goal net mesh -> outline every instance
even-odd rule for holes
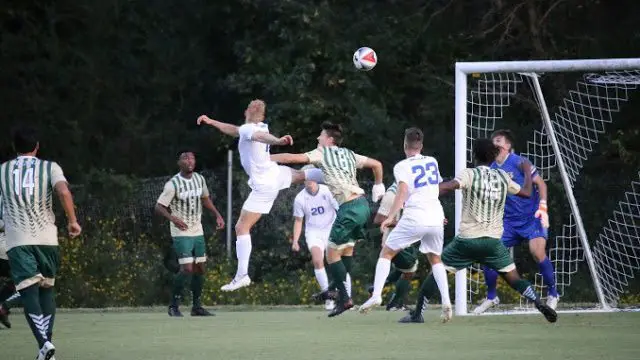
[[[619,169],[601,167],[600,173],[607,171],[617,184],[595,183],[595,177],[586,178],[584,185],[581,174],[588,161],[600,155],[598,145],[601,141],[611,141],[607,134],[617,129],[615,122],[624,115],[623,109],[640,83],[640,70],[582,74],[551,74],[539,77],[560,150],[559,154],[555,154],[542,121],[539,104],[531,83],[532,74],[504,73],[473,74],[468,76],[467,117],[467,159],[471,159],[474,139],[490,137],[495,129],[508,128],[514,131],[518,140],[514,149],[534,164],[549,187],[551,227],[549,231],[547,253],[555,268],[557,287],[561,297],[561,306],[565,299],[571,299],[573,303],[596,303],[596,293],[587,267],[574,216],[570,209],[557,167],[556,155],[563,157],[571,189],[581,188],[574,193],[586,227],[598,277],[608,304],[615,307],[628,291],[640,265],[640,186],[638,168],[633,169],[633,177],[627,174],[622,180]],[[473,306],[484,298],[486,289],[481,269],[477,264],[468,270],[468,300]],[[593,216],[585,216],[583,208],[593,209],[594,204],[584,207],[589,201],[600,201],[591,195],[597,190],[601,196],[617,201],[617,205],[608,207],[600,218],[593,220]],[[547,297],[541,274],[522,274],[533,282],[541,297]],[[516,264],[532,261],[527,248],[516,248]],[[519,297],[520,306],[528,309],[531,305]],[[574,88],[564,88],[565,84],[575,84]]]

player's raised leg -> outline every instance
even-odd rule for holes
[[[227,291],[232,291],[251,285],[251,280],[248,274],[249,264],[252,248],[252,244],[250,232],[251,228],[255,225],[262,215],[261,213],[247,210],[244,207],[235,226],[236,236],[236,246],[237,268],[236,273],[231,282],[222,286],[220,290]],[[255,198],[250,195],[245,204],[250,204]],[[269,208],[266,213],[271,209]]]

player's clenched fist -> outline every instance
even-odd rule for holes
[[[377,202],[383,197],[386,190],[384,184],[382,183],[378,183],[380,184],[375,184],[372,188],[372,201]]]
[[[205,115],[202,115],[198,117],[197,122],[198,125],[204,124],[211,125],[213,124],[214,120]]]
[[[293,145],[293,139],[291,135],[285,135],[280,138],[279,139],[279,145],[285,146],[288,145]]]

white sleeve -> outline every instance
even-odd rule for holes
[[[403,163],[401,162],[394,166],[393,172],[396,183],[399,185],[400,182],[404,182],[406,184],[410,184],[411,180],[408,172],[407,172],[405,167]]]
[[[249,141],[251,141],[253,133],[255,132],[255,126],[252,124],[245,124],[241,126],[240,126],[238,130],[240,140]]]
[[[294,217],[303,218],[304,216],[304,210],[302,198],[300,196],[296,196],[295,201],[294,199],[293,214]]]

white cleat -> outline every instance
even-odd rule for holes
[[[234,291],[243,287],[249,286],[251,284],[251,280],[248,275],[245,275],[239,278],[234,278],[231,282],[227,284],[222,286],[221,289],[223,291]]]
[[[551,309],[556,310],[559,301],[559,297],[557,296],[548,296],[547,299],[546,305],[551,308]]]
[[[499,304],[501,302],[500,301],[498,297],[495,298],[491,300],[489,299],[485,299],[479,306],[474,309],[473,313],[476,315],[482,314],[483,313],[489,309]]]
[[[50,360],[53,358],[55,351],[55,347],[51,342],[47,341],[48,342],[45,342],[41,349],[40,349],[37,357],[36,360]]]
[[[440,317],[442,322],[442,323],[446,323],[450,321],[451,320],[453,316],[452,307],[451,305],[443,305],[442,308],[442,313]]]
[[[332,300],[326,300],[325,303],[325,310],[330,311],[334,309],[335,307],[335,302]]]
[[[375,306],[378,306],[382,304],[382,300],[381,296],[371,296],[368,300],[359,307],[359,312],[362,313],[366,313],[370,310]]]

